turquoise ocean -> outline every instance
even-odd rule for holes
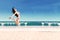
[[[20,24],[18,25],[22,26],[60,26],[60,21],[20,21]],[[0,26],[17,26],[14,21],[0,21]],[[49,24],[50,22],[50,25]]]

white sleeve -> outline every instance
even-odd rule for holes
[[[16,15],[14,14],[10,17],[12,18]]]

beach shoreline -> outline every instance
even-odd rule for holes
[[[56,27],[50,26],[7,26],[9,27],[4,26],[0,26],[0,32],[1,30],[6,31],[60,31],[60,26],[58,27],[54,26]]]

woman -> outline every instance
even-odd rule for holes
[[[14,20],[17,25],[19,25],[20,14],[19,13],[17,10],[18,9],[12,8],[12,11],[13,15],[8,19],[10,19]],[[12,17],[16,16],[16,18],[15,19]]]

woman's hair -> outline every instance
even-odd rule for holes
[[[15,9],[16,8],[12,8],[12,12],[15,13],[16,12]]]
[[[12,8],[13,15],[14,13],[16,17],[18,17],[18,14],[15,14],[16,11],[15,8]]]

